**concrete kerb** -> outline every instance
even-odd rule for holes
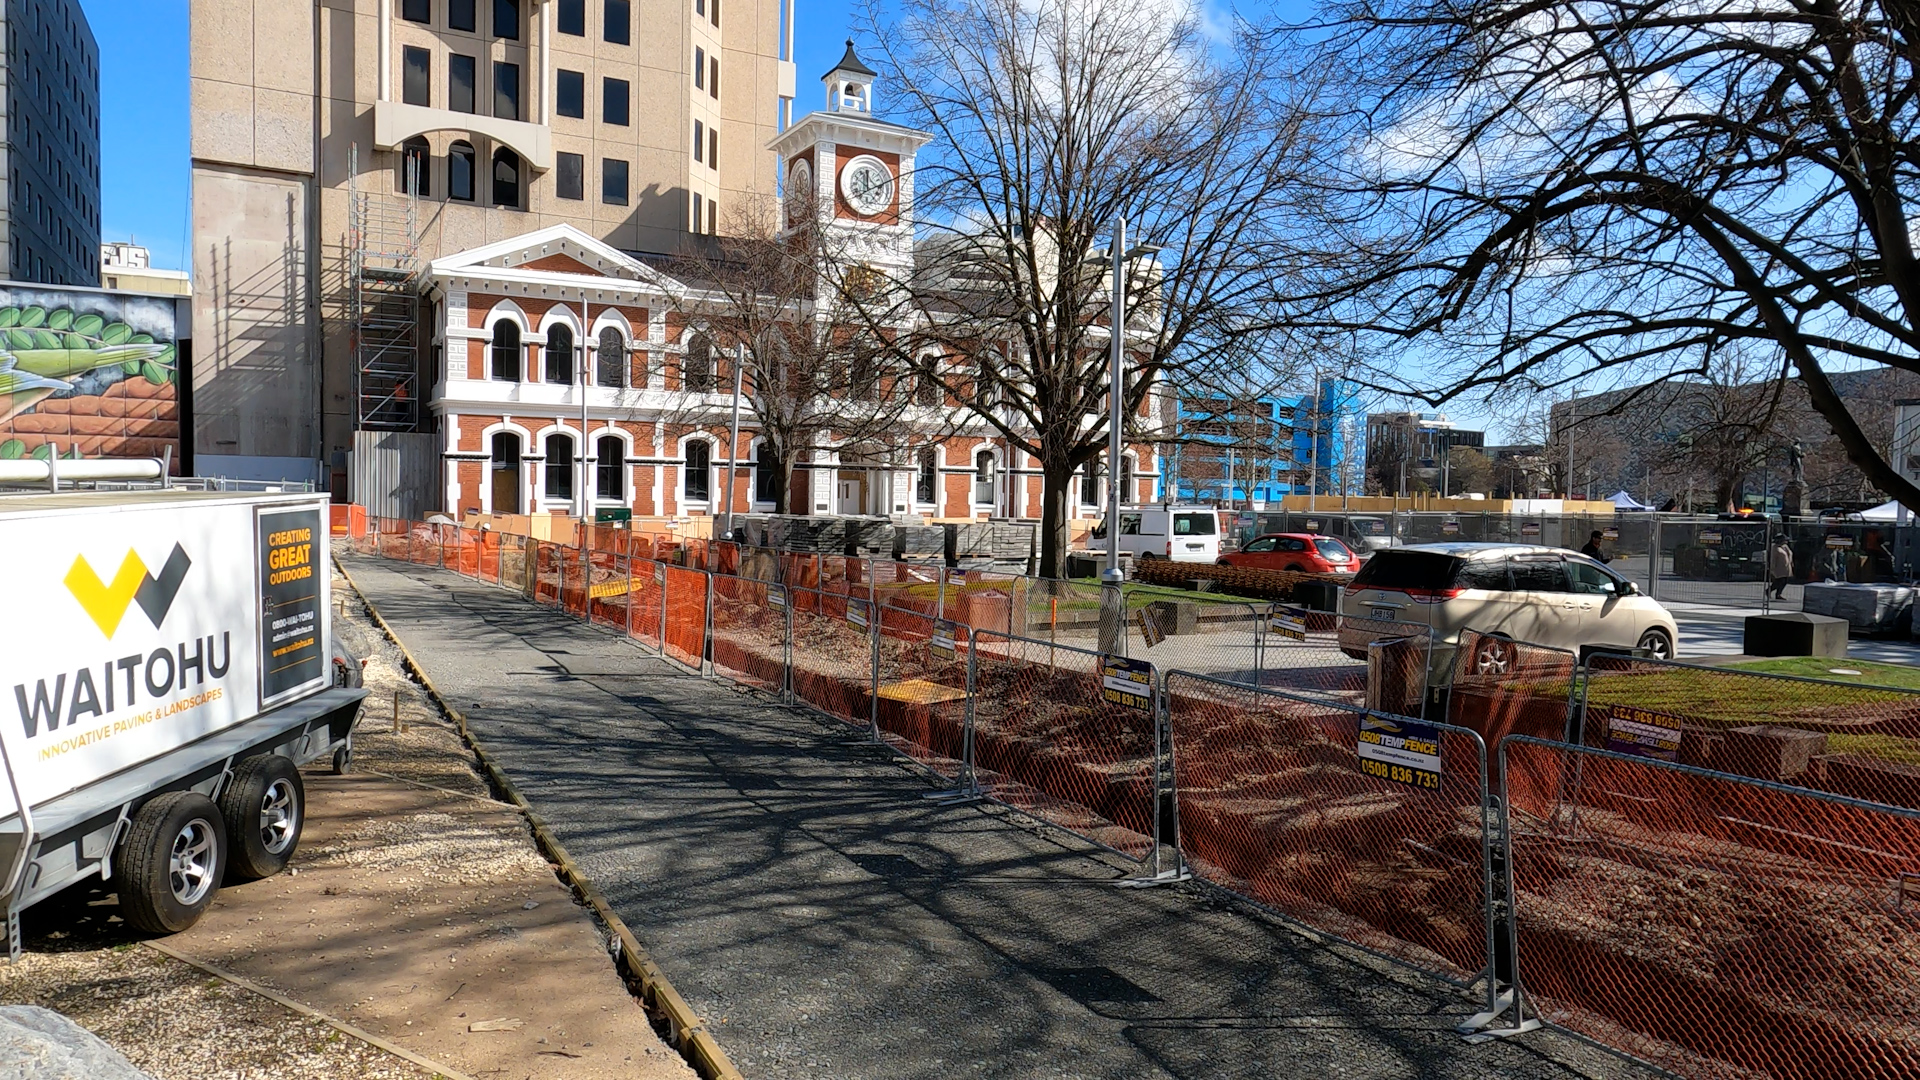
[[[582,870],[575,863],[555,835],[478,742],[462,714],[443,695],[344,566],[336,558],[335,565],[380,628],[399,650],[408,669],[418,678],[432,700],[452,719],[462,738],[473,751],[490,783],[524,816],[540,850],[559,868],[562,878],[612,934],[616,945],[616,966],[630,982],[639,986],[637,996],[648,1013],[666,1027],[666,1039],[705,1080],[744,1080],[704,1024]]]

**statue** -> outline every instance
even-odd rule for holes
[[[1805,446],[1796,439],[1787,447],[1788,463],[1792,477],[1782,490],[1781,511],[1783,518],[1800,517],[1805,511],[1805,487],[1803,466],[1805,453]]]
[[[1805,451],[1804,445],[1796,439],[1787,447],[1788,463],[1791,473],[1792,483],[1804,486],[1804,477],[1803,466]]]

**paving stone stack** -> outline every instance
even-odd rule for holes
[[[891,557],[894,547],[894,526],[886,518],[842,518],[845,532],[844,555],[862,558]]]
[[[1030,573],[1034,557],[1037,529],[1030,523],[987,522],[983,523],[951,524],[946,526],[948,543],[947,557],[949,564],[964,569],[977,569],[1016,574]]]
[[[920,526],[896,526],[893,531],[893,545],[892,554],[895,559],[911,561],[944,560],[946,556],[946,544],[947,528],[943,526]]]

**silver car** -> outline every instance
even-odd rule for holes
[[[1487,543],[1444,543],[1393,548],[1375,553],[1345,591],[1341,604],[1340,647],[1347,655],[1364,659],[1368,642],[1403,632],[1405,623],[1432,627],[1434,682],[1447,681],[1464,630],[1480,631],[1472,661],[1475,669],[1497,675],[1512,663],[1514,642],[1529,642],[1578,652],[1595,648],[1640,649],[1658,658],[1673,658],[1679,638],[1672,614],[1630,582],[1598,562],[1572,551],[1531,545]]]

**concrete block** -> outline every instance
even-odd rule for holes
[[[1199,621],[1199,605],[1194,601],[1154,601],[1147,606],[1161,628],[1168,636],[1196,633]]]
[[[1818,656],[1843,657],[1847,656],[1849,624],[1843,619],[1800,612],[1787,612],[1777,614],[1749,616],[1744,619],[1743,653],[1753,656]]]
[[[1771,781],[1795,781],[1807,772],[1814,759],[1827,754],[1827,734],[1777,725],[1755,725],[1728,730],[1719,768],[1741,775]]]

